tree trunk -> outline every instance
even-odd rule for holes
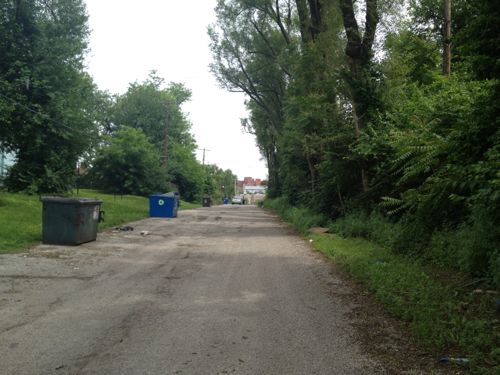
[[[366,0],[366,15],[364,31],[364,35],[361,36],[355,15],[353,0],[342,0],[340,5],[342,14],[343,22],[347,38],[347,43],[345,52],[350,72],[349,86],[351,94],[356,137],[359,139],[363,130],[366,126],[369,107],[372,105],[372,100],[367,93],[373,92],[372,87],[373,83],[367,71],[372,58],[372,48],[375,37],[376,29],[379,20],[377,8],[377,0]],[[365,168],[361,167],[360,173],[362,188],[365,193],[368,189],[369,184],[368,175]]]
[[[322,11],[322,6],[320,0],[308,0],[310,9],[311,21],[311,26],[310,24],[312,39],[315,40],[320,33],[324,30],[324,26],[321,15]]]
[[[297,11],[298,13],[300,25],[300,30],[302,43],[306,44],[311,41],[310,26],[310,19],[309,12],[306,0],[296,0]]]
[[[268,196],[271,198],[275,198],[281,196],[281,187],[279,177],[279,168],[277,156],[275,150],[268,150],[267,155],[268,172],[269,176],[268,185]]]
[[[307,142],[306,140],[305,149],[305,153],[306,159],[308,166],[310,175],[311,193],[314,194],[315,192],[315,177],[316,175],[314,165],[312,161],[310,150],[308,146],[307,147]]]
[[[444,0],[444,13],[443,36],[443,75],[449,77],[451,72],[451,0]]]
[[[321,0],[300,0],[296,0],[296,5],[299,18],[302,43],[306,44],[317,39],[318,35],[325,30],[325,25],[322,19],[322,7]]]

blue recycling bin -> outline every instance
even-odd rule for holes
[[[168,193],[166,194],[158,194],[150,195],[149,200],[149,211],[150,217],[156,217],[173,218],[177,217],[178,208],[178,204],[179,200],[174,193]]]

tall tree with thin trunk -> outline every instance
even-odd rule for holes
[[[246,103],[250,113],[250,118],[243,121],[246,130],[255,134],[262,154],[266,159],[269,173],[269,196],[278,196],[281,192],[279,173],[279,150],[278,139],[282,130],[283,118],[283,100],[288,82],[291,78],[288,57],[289,48],[291,48],[292,6],[291,1],[263,0],[220,0],[215,10],[218,22],[208,29],[212,41],[211,46],[214,59],[211,69],[222,86],[230,91],[245,93],[250,100]]]
[[[449,78],[451,71],[451,0],[444,0],[444,12],[443,35],[443,75],[448,76]]]

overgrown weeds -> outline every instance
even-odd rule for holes
[[[352,237],[359,237],[367,239],[391,250],[392,252],[410,257],[414,260],[422,263],[454,270],[467,274],[470,278],[481,278],[491,287],[496,288],[500,287],[500,250],[497,245],[500,238],[499,229],[492,220],[488,220],[481,214],[474,215],[469,223],[464,223],[456,227],[449,227],[437,228],[426,222],[415,220],[401,220],[395,223],[375,210],[369,215],[362,212],[353,212],[332,222],[329,226],[331,232],[347,238]]]
[[[296,229],[299,233],[306,234],[310,228],[326,225],[328,219],[323,215],[317,213],[310,209],[290,206],[285,198],[279,198],[271,200],[265,200],[262,205],[263,207],[268,208],[278,213],[286,221]]]

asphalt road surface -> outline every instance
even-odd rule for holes
[[[385,372],[357,345],[348,316],[351,307],[334,296],[346,288],[327,262],[312,250],[309,243],[294,234],[274,216],[252,206],[219,206],[180,212],[177,219],[151,218],[132,223],[133,231],[100,233],[97,241],[76,247],[42,245],[22,254],[0,256],[0,374],[325,374],[372,374]]]

